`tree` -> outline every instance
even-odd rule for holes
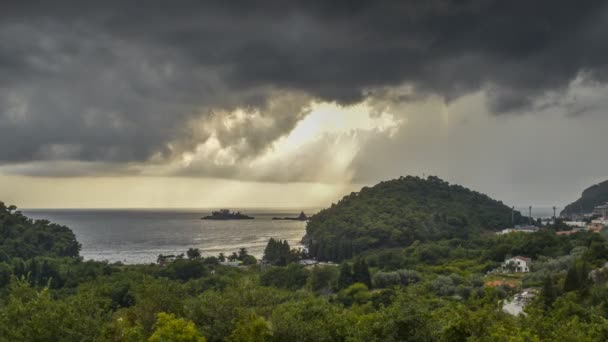
[[[190,279],[199,278],[207,274],[207,269],[203,263],[198,260],[176,260],[170,264],[164,269],[162,273],[170,278],[175,279],[179,279],[185,281]]]
[[[0,341],[73,341],[94,340],[99,335],[103,325],[99,323],[104,317],[103,311],[107,308],[105,302],[101,298],[82,293],[60,300],[55,300],[51,296],[49,287],[38,290],[30,286],[26,279],[16,281],[10,285],[7,301],[0,306]]]
[[[320,298],[307,298],[307,299],[296,301],[289,301],[280,305],[272,312],[271,321],[271,325],[273,329],[273,339],[276,341],[302,342],[325,341],[343,341],[347,340],[345,335],[347,328],[351,323],[348,319],[348,313],[342,310],[339,306],[330,304],[329,302]]]
[[[368,266],[364,258],[359,257],[355,261],[353,265],[353,282],[358,283],[356,282],[365,284],[369,288],[371,288],[371,278]]]
[[[301,288],[305,285],[308,278],[308,271],[302,266],[296,263],[292,263],[285,267],[271,267],[264,271],[260,276],[260,283],[264,286],[273,286],[278,288],[282,288],[290,290],[296,290]]]
[[[154,326],[154,331],[148,340],[150,342],[162,342],[166,341],[179,342],[205,342],[205,338],[199,335],[193,322],[184,319],[176,318],[175,315],[162,312],[157,314],[157,320]]]
[[[311,288],[314,292],[329,293],[331,292],[336,280],[337,280],[338,273],[335,267],[331,266],[317,266],[315,265],[312,270],[311,277]]]
[[[506,268],[509,273],[514,273],[516,271],[517,267],[516,263],[515,262],[511,260],[506,264]]]
[[[340,267],[340,271],[337,285],[339,289],[343,289],[353,284],[353,277],[352,268],[350,264],[345,262],[343,262]]]
[[[247,257],[249,255],[247,249],[243,247],[242,246],[239,250],[238,255],[238,260],[243,261],[245,257]]]
[[[235,252],[233,252],[228,258],[229,261],[233,262],[238,260],[239,258],[237,253]]]
[[[0,262],[0,289],[4,287],[9,284],[11,278],[12,272],[11,268],[8,264],[4,262]]]
[[[201,253],[199,249],[197,248],[189,248],[186,254],[187,254],[188,259],[192,259],[190,260],[196,259],[200,259],[201,257]]]
[[[578,259],[569,269],[566,275],[563,288],[565,292],[580,290],[587,291],[590,284],[588,277],[589,272],[589,268],[587,263],[580,259]]]
[[[349,306],[355,304],[362,305],[366,303],[370,300],[371,296],[367,286],[361,283],[354,283],[354,284],[340,291],[338,298],[344,305]]]
[[[552,307],[553,303],[557,297],[557,290],[554,285],[553,280],[553,278],[549,275],[544,278],[543,282],[542,293],[541,291],[543,303],[545,307],[545,309],[548,309]]]
[[[227,339],[228,342],[264,342],[269,341],[272,336],[272,332],[267,321],[263,318],[259,317],[254,314],[250,314],[247,318],[241,320],[237,323],[235,328]]]
[[[291,251],[289,244],[287,240],[276,240],[272,237],[268,242],[266,247],[265,247],[263,259],[273,265],[279,266],[283,266],[287,265],[291,261],[296,259],[295,255],[298,251]]]
[[[379,272],[374,275],[373,279],[374,287],[377,288],[386,288],[401,285],[401,278],[397,272]]]
[[[578,289],[579,287],[579,277],[575,266],[571,266],[568,270],[566,277],[564,281],[564,285],[563,289],[565,292],[574,291]]]
[[[252,255],[245,255],[241,260],[243,263],[243,265],[253,265],[257,264],[257,259]]]
[[[224,262],[226,261],[226,257],[224,253],[219,253],[218,258],[218,259],[220,262]]]

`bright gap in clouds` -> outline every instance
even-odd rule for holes
[[[390,113],[382,113],[372,116],[373,109],[366,103],[345,107],[340,106],[334,103],[314,103],[311,107],[311,111],[308,116],[298,123],[296,127],[287,137],[276,142],[277,152],[288,151],[292,151],[314,140],[321,138],[325,135],[351,134],[357,131],[371,131],[384,132],[396,129],[398,124]]]
[[[278,165],[282,166],[283,175],[277,172],[273,172],[281,179],[290,180],[316,181],[326,183],[349,183],[352,175],[349,169],[350,164],[365,141],[372,134],[385,134],[390,136],[396,132],[400,123],[389,112],[374,113],[373,108],[367,103],[344,107],[333,103],[313,103],[309,114],[297,124],[290,134],[277,140],[266,154],[253,161],[250,166],[256,174],[263,173],[272,165]],[[297,175],[298,171],[289,167],[301,167],[300,163],[308,164],[304,169],[311,168],[307,175]]]
[[[211,177],[275,183],[304,183],[349,184],[352,178],[351,163],[360,149],[372,135],[392,136],[401,124],[390,112],[380,112],[366,102],[351,106],[341,106],[334,103],[314,102],[306,107],[304,115],[286,135],[277,137],[275,141],[258,153],[241,153],[247,149],[237,144],[222,144],[222,138],[209,129],[209,138],[197,145],[194,151],[184,153],[181,159],[166,166],[161,166],[160,171],[145,165],[144,173],[152,175],[185,175],[191,177]],[[256,120],[254,127],[248,118],[263,118],[265,113],[254,112],[245,113],[240,110],[230,113],[225,113],[212,119],[214,122],[200,122],[201,127],[214,127],[223,132],[224,136],[237,136],[247,129],[250,134],[249,139],[254,141],[258,138],[250,132],[263,133],[271,122],[265,124]],[[294,115],[290,112],[282,111],[281,116]]]

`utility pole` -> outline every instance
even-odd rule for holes
[[[529,206],[529,225],[532,225],[532,206]]]
[[[514,206],[512,206],[511,211],[511,218],[512,226],[515,226],[514,219]]]
[[[556,219],[556,208],[557,207],[553,206],[553,213],[554,213],[553,218],[554,222]]]

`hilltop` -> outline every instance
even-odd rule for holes
[[[33,220],[26,217],[14,206],[7,206],[2,202],[0,202],[0,261],[8,260],[11,256],[26,259],[38,256],[53,257],[79,257],[80,246],[73,232],[67,227],[52,223],[46,220]]]
[[[372,248],[407,246],[417,240],[421,241],[454,238],[465,239],[485,231],[496,231],[512,225],[510,207],[483,194],[458,185],[451,185],[439,178],[431,176],[426,179],[409,176],[380,183],[372,187],[365,187],[342,198],[339,202],[311,217],[307,227],[307,233],[304,242],[308,245],[311,255],[321,260],[344,260]],[[515,211],[515,225],[524,221],[520,213]]]
[[[596,184],[584,190],[580,198],[574,202],[568,205],[563,209],[559,216],[564,216],[579,215],[582,213],[588,213],[592,211],[594,207],[608,202],[608,180],[597,184]]]

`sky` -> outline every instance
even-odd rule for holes
[[[23,208],[250,207],[323,207],[364,186],[405,175],[438,176],[516,206],[561,207],[577,198],[584,188],[608,178],[605,138],[608,125],[608,4],[604,1],[503,1],[499,0],[315,1],[70,1],[0,1],[0,200]]]

